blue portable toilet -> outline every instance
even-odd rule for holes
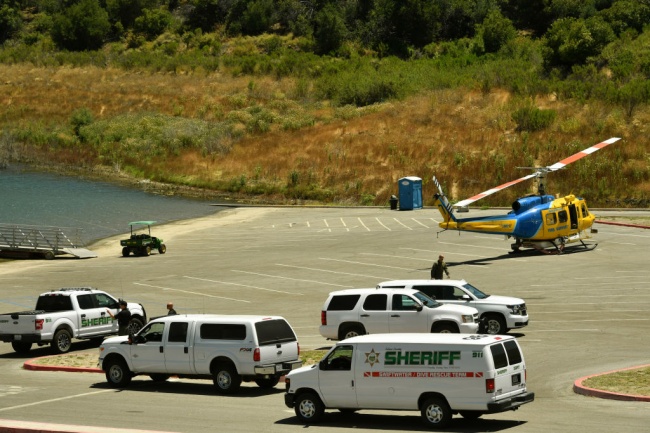
[[[405,210],[422,209],[422,179],[418,177],[410,176],[399,179],[398,182],[399,198],[400,210]]]

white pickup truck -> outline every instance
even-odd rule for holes
[[[166,316],[150,321],[137,335],[107,338],[100,347],[99,364],[105,372],[107,381],[111,386],[121,388],[129,384],[134,375],[147,375],[156,382],[166,381],[170,376],[194,379],[212,379],[218,394],[234,394],[239,388],[242,381],[253,381],[262,388],[273,388],[286,373],[301,366],[297,337],[288,322],[280,316],[251,316],[196,314]]]
[[[72,338],[83,339],[98,339],[118,333],[118,322],[108,315],[107,308],[116,314],[119,309],[117,299],[105,292],[89,287],[77,287],[75,288],[63,288],[44,293],[39,296],[34,310],[4,314],[0,315],[0,341],[11,343],[14,350],[19,353],[27,353],[35,342],[39,346],[50,344],[55,353],[65,353],[71,349]],[[129,332],[134,333],[141,329],[146,321],[146,313],[142,304],[128,303],[127,307],[131,313],[131,320],[129,324]]]

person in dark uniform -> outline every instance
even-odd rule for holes
[[[117,314],[113,314],[109,308],[107,311],[112,318],[118,320],[118,335],[128,335],[128,326],[131,318],[131,314],[127,307],[127,302],[123,300],[119,300],[119,306],[120,310]]]
[[[439,255],[438,261],[434,262],[431,271],[431,279],[443,279],[443,271],[449,279],[450,276],[447,265],[444,261],[444,255]]]
[[[172,302],[168,302],[167,304],[167,308],[168,312],[167,315],[176,315],[177,313],[174,308]]]

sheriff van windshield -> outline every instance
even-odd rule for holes
[[[385,355],[385,365],[439,365],[446,363],[453,365],[455,360],[461,360],[461,351],[408,351],[404,352],[400,351],[387,351]]]

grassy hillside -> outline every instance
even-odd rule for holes
[[[549,177],[549,192],[587,196],[591,206],[648,206],[648,130],[650,110],[645,106],[627,120],[622,109],[604,104],[560,101],[553,95],[541,96],[532,101],[536,107],[555,110],[557,117],[551,126],[539,132],[518,132],[511,113],[532,103],[530,99],[512,96],[510,92],[496,89],[485,92],[465,87],[424,91],[400,100],[363,107],[333,106],[326,100],[316,101],[300,97],[297,79],[225,74],[166,74],[87,67],[39,67],[22,64],[0,66],[3,135],[0,144],[4,160],[63,165],[108,173],[228,192],[260,202],[317,202],[384,205],[397,190],[397,179],[409,175],[423,178],[425,203],[429,204],[435,191],[430,180],[435,174],[453,199],[459,200],[527,173],[515,167],[550,164],[611,136],[620,136],[623,140]],[[508,205],[516,196],[533,191],[534,184],[523,185],[485,200],[484,205]],[[190,145],[196,135],[207,137],[201,148]],[[86,131],[75,137],[75,127]],[[165,149],[158,149],[154,143],[165,143]]]

